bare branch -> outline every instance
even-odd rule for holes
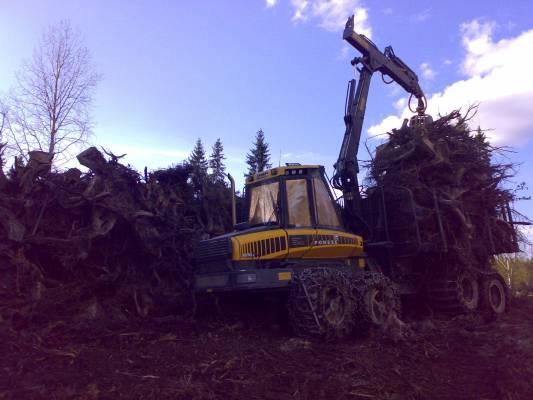
[[[61,164],[68,160],[71,156],[68,151],[71,147],[81,146],[86,143],[91,134],[92,121],[91,112],[93,94],[100,77],[95,71],[89,51],[84,45],[80,34],[72,28],[68,21],[63,21],[49,28],[44,34],[39,44],[35,49],[31,60],[24,63],[17,75],[17,82],[11,93],[10,99],[12,115],[7,133],[17,152],[26,159],[26,153],[32,150],[40,150],[54,154],[54,162]]]
[[[125,153],[119,156],[117,156],[110,151],[109,151],[102,147],[102,151],[112,159],[110,160],[111,164],[117,164],[119,159],[120,159],[126,156],[127,154]]]

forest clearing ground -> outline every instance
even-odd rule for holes
[[[225,322],[206,317],[195,320],[173,318],[98,326],[94,322],[72,325],[61,321],[15,331],[0,323],[0,346],[1,352],[0,399],[50,398],[65,399],[239,399],[527,399],[533,392],[533,298],[514,300],[510,312],[498,321],[487,323],[478,318],[460,317],[448,321],[435,319],[412,323],[411,335],[399,341],[377,336],[335,343],[295,338],[285,329],[276,329],[257,322]]]

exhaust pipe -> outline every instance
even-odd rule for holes
[[[231,195],[232,219],[232,225],[235,226],[237,222],[236,221],[236,200],[235,187],[235,183],[234,178],[230,175],[232,174],[227,173],[227,176],[230,182],[231,188]]]

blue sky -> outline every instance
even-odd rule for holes
[[[61,19],[68,19],[81,31],[102,77],[94,101],[94,142],[117,153],[128,153],[126,159],[139,169],[163,167],[184,160],[199,136],[209,148],[219,136],[225,146],[229,171],[240,179],[245,170],[244,157],[258,128],[263,129],[270,144],[273,163],[296,162],[320,163],[330,168],[336,158],[344,131],[343,112],[346,83],[354,74],[348,61],[358,53],[342,41],[342,28],[347,17],[355,12],[358,17],[357,30],[367,33],[381,49],[388,45],[417,72],[430,101],[430,112],[443,112],[481,100],[481,111],[475,122],[485,128],[495,128],[491,133],[494,144],[515,146],[511,159],[523,162],[518,180],[532,181],[533,89],[533,4],[528,0],[500,1],[455,1],[439,2],[417,1],[310,0],[162,1],[74,1],[0,0],[0,51],[4,56],[0,65],[0,93],[8,90],[23,59],[29,57],[43,29]],[[379,133],[400,123],[404,115],[406,95],[395,85],[384,85],[376,75],[372,84],[365,123],[365,132]],[[533,216],[533,207],[525,201],[518,208]],[[372,147],[378,140],[369,140]]]

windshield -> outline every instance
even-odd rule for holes
[[[311,218],[309,206],[307,187],[307,179],[292,179],[286,181],[286,185],[288,209],[289,224],[296,227],[307,226],[311,226]]]
[[[314,180],[314,194],[316,203],[317,219],[318,224],[327,226],[340,227],[339,220],[331,197],[328,189],[321,178],[315,177]]]
[[[279,181],[273,182],[253,187],[250,190],[250,200],[249,223],[250,225],[254,225],[272,223],[278,223],[277,209],[279,190]]]

